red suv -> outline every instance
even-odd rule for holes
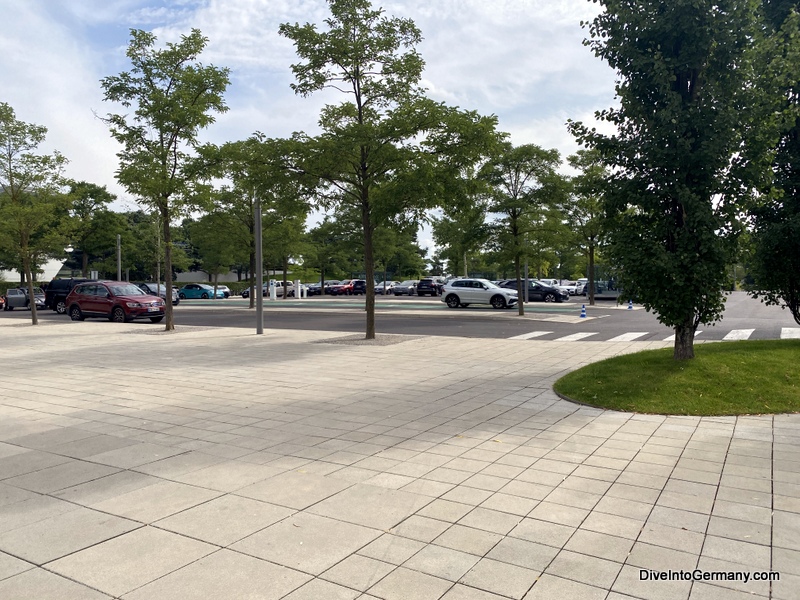
[[[140,318],[148,318],[155,323],[159,322],[163,319],[165,312],[165,304],[162,298],[144,293],[138,286],[128,282],[114,281],[98,281],[76,285],[66,298],[67,311],[73,321],[81,321],[88,317],[104,317],[115,322],[125,322]]]

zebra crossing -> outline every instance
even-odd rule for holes
[[[641,341],[649,335],[649,341],[662,341],[666,342],[673,341],[674,334],[661,338],[652,339],[653,334],[649,332],[627,332],[602,341],[603,332],[580,332],[566,335],[562,335],[551,331],[534,331],[514,336],[507,339],[525,340],[538,339],[544,338],[548,341],[575,342],[586,340],[591,341],[624,342]],[[722,341],[741,341],[750,339],[756,329],[735,329],[730,331],[721,338]],[[780,333],[780,339],[800,339],[800,328],[789,328],[783,327]],[[695,334],[695,338],[701,335],[704,331],[698,330]]]

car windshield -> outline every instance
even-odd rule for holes
[[[500,288],[497,285],[489,281],[483,281],[483,282],[489,289],[496,288]]]
[[[132,284],[128,284],[126,285],[118,285],[108,286],[114,296],[124,296],[147,295],[140,288]]]
[[[416,282],[412,280],[407,280],[405,281],[404,281],[399,285],[404,286],[409,286],[414,284]]]

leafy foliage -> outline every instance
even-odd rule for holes
[[[610,249],[613,260],[623,271],[626,288],[665,324],[675,328],[675,359],[693,358],[693,336],[699,323],[709,324],[719,319],[724,306],[723,289],[727,259],[731,254],[742,187],[733,175],[732,166],[741,146],[752,72],[748,50],[754,35],[756,3],[750,0],[675,0],[671,2],[599,0],[604,10],[589,26],[591,40],[586,43],[618,73],[617,94],[621,106],[600,112],[598,116],[616,127],[616,134],[605,135],[576,123],[570,127],[584,144],[599,151],[611,171],[605,206],[611,218]]]
[[[46,154],[36,154],[37,147],[44,141],[47,131],[45,127],[26,123],[17,119],[13,108],[5,103],[0,103],[0,252],[8,257],[12,265],[20,269],[28,285],[29,297],[33,297],[33,286],[34,274],[47,258],[53,256],[63,256],[69,220],[67,211],[69,206],[68,196],[62,190],[63,185],[62,170],[67,161],[60,153]],[[38,321],[35,304],[31,304],[31,323],[36,325]]]
[[[170,223],[192,202],[194,181],[198,181],[191,155],[200,131],[214,122],[214,114],[227,111],[223,96],[229,82],[228,69],[204,65],[197,60],[208,41],[198,30],[194,29],[178,43],[169,43],[163,48],[156,48],[156,37],[151,33],[133,29],[127,54],[132,66],[131,70],[101,80],[105,100],[120,103],[125,109],[134,108],[133,114],[110,114],[104,119],[112,135],[124,148],[117,154],[121,161],[116,178],[128,191],[159,212],[162,224],[167,289],[172,285],[172,245]],[[166,303],[166,330],[174,329],[172,304]]]

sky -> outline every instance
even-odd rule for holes
[[[39,152],[60,151],[69,161],[66,176],[106,186],[119,197],[113,207],[119,210],[135,210],[136,202],[115,180],[118,146],[99,117],[119,108],[104,101],[100,79],[130,69],[125,53],[132,28],[152,31],[160,42],[175,42],[196,27],[210,40],[201,62],[231,69],[231,81],[225,96],[229,109],[201,134],[202,141],[220,143],[245,139],[257,130],[270,137],[286,137],[299,130],[314,135],[321,106],[341,100],[341,95],[319,94],[303,99],[289,88],[294,81],[290,66],[298,61],[291,41],[277,35],[280,23],[315,23],[321,28],[328,13],[326,0],[0,0],[0,22],[5,23],[0,37],[0,100],[12,106],[19,120],[45,126],[49,133]],[[424,38],[418,49],[426,63],[422,83],[431,99],[498,118],[500,131],[508,132],[514,145],[529,143],[559,150],[564,159],[579,148],[565,126],[568,118],[594,124],[594,112],[614,106],[614,72],[582,44],[589,32],[579,24],[596,16],[598,5],[588,0],[373,0],[373,7],[384,9],[387,15],[413,19]],[[433,242],[425,230],[419,242],[429,248]]]

